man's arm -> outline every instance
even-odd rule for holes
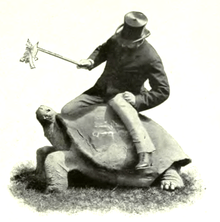
[[[166,100],[169,96],[170,92],[170,89],[167,77],[162,63],[161,60],[155,60],[154,62],[150,63],[150,67],[148,71],[147,69],[148,75],[149,83],[151,87],[151,91],[147,91],[143,86],[143,91],[138,95],[136,95],[135,101],[135,108],[139,111],[143,111],[154,107],[160,104]]]
[[[93,60],[91,61],[95,61],[94,62],[92,66],[89,70],[90,70],[94,68],[107,60],[107,55],[109,50],[110,40],[110,38],[108,41],[101,45],[97,47],[89,57],[88,59]]]
[[[109,39],[107,42],[97,47],[93,52],[88,58],[89,59],[83,59],[79,61],[79,66],[78,64],[77,68],[84,68],[90,70],[91,70],[102,63],[107,60],[107,56],[109,45]]]

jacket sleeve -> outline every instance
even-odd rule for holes
[[[107,60],[107,55],[109,50],[110,38],[108,41],[101,45],[97,47],[89,57],[88,59],[92,59],[94,62],[93,66],[90,69],[90,70],[94,68]]]
[[[146,72],[148,77],[150,86],[151,86],[151,90],[149,91],[143,86],[140,94],[136,95],[136,101],[135,108],[139,111],[143,111],[154,107],[160,104],[166,100],[169,96],[170,92],[170,89],[167,77],[161,60],[159,59],[158,59],[150,63],[150,66]]]

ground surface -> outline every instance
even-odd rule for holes
[[[161,188],[156,184],[148,189],[146,188],[125,188],[113,187],[99,186],[91,181],[86,180],[82,175],[75,173],[78,183],[76,184],[72,184],[71,188],[62,193],[52,193],[46,194],[42,192],[46,188],[46,184],[42,182],[36,181],[33,172],[34,168],[31,163],[14,168],[13,175],[12,174],[10,189],[13,195],[39,212],[62,211],[62,212],[73,213],[79,212],[84,210],[106,212],[116,209],[123,212],[135,214],[140,214],[159,211],[165,211],[170,210],[181,205],[189,205],[194,203],[197,199],[201,197],[205,189],[200,179],[199,180],[194,171],[181,174],[184,180],[185,186],[184,188],[170,192],[159,189]],[[87,185],[82,185],[83,182],[87,182]]]

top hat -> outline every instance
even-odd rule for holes
[[[124,16],[124,24],[120,25],[117,29],[115,33],[119,42],[122,44],[127,45],[137,42],[143,39],[148,37],[150,35],[150,31],[145,28],[146,25],[148,21],[147,17],[142,13],[140,12],[133,11],[128,13]]]

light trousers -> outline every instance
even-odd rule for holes
[[[115,111],[122,121],[130,134],[130,135],[138,153],[145,152],[150,153],[156,150],[150,138],[139,117],[137,110],[129,103],[123,98],[123,93],[120,93],[108,101],[108,103],[114,111]],[[81,95],[77,97],[68,103],[62,108],[61,112],[62,114],[73,115],[76,113],[80,112],[80,110],[89,106],[104,103],[104,101],[102,97],[85,94],[81,94]]]

